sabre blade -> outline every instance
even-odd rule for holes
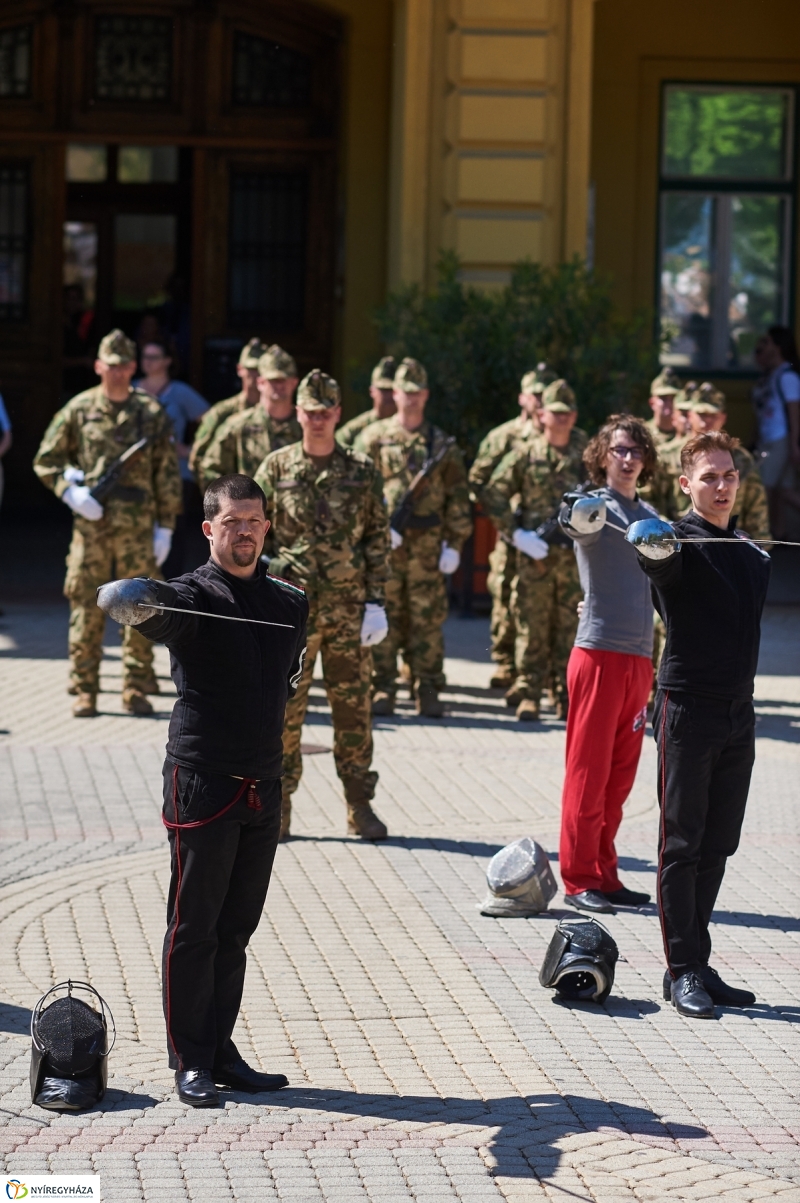
[[[239,617],[216,614],[212,612],[194,611],[157,604],[144,603],[138,602],[137,607],[142,608],[188,614],[195,616],[204,616],[231,621],[236,621],[261,625],[267,625],[289,629],[296,629],[290,624],[278,623]]]

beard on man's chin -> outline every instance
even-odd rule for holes
[[[235,545],[232,550],[232,557],[235,564],[239,567],[248,567],[256,560],[257,550],[255,544],[249,542]]]

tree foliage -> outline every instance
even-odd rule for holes
[[[657,372],[650,319],[644,313],[626,321],[615,312],[609,281],[588,270],[579,258],[550,269],[528,261],[516,265],[509,286],[497,291],[481,291],[461,283],[458,258],[450,251],[440,257],[437,286],[428,291],[417,285],[406,286],[391,294],[375,320],[390,354],[415,357],[427,367],[431,387],[430,416],[471,454],[488,430],[518,413],[517,396],[522,375],[543,360],[573,386],[578,399],[581,425],[591,432],[614,410],[636,410],[647,396],[649,380]]]

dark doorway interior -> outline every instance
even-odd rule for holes
[[[191,259],[190,199],[192,150],[169,146],[105,145],[71,144],[66,155],[67,194],[63,268],[64,300],[64,362],[62,388],[65,399],[97,382],[92,367],[98,341],[110,329],[117,326],[141,343],[146,337],[166,336],[173,352],[173,374],[186,378],[190,360],[191,318],[189,306]]]

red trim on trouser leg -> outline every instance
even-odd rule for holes
[[[664,694],[661,722],[660,754],[661,758],[661,846],[659,850],[657,881],[657,906],[659,917],[666,962],[671,977],[674,977],[671,970],[667,937],[663,916],[661,882],[663,863],[663,855],[666,837],[665,817],[666,809],[666,760],[665,737],[669,689]]]
[[[180,834],[182,830],[203,827],[217,820],[230,810],[241,798],[247,789],[249,809],[261,809],[261,803],[257,793],[257,780],[245,778],[237,790],[231,802],[207,819],[181,823],[167,820],[162,812],[162,821],[167,829],[175,833],[175,849],[177,872],[175,903],[173,918],[174,924],[166,957],[165,972],[165,1016],[168,1039],[178,1064],[179,1070],[183,1070],[182,1058],[178,1052],[172,1035],[171,1020],[171,962],[177,932],[180,922],[180,895],[182,880],[182,870]],[[177,816],[177,780],[179,767],[176,763],[173,770],[173,815]]]

